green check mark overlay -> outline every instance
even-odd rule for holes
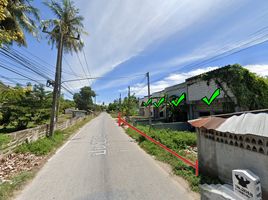
[[[143,105],[146,107],[152,103],[152,98],[149,98],[147,102],[143,102]]]
[[[176,107],[185,99],[186,95],[184,92],[179,98],[177,101],[173,100],[172,101],[171,103]]]
[[[165,99],[165,97],[162,97],[158,102],[154,102],[153,105],[158,108],[160,105],[164,103]]]
[[[207,97],[203,97],[202,99],[203,103],[204,101],[209,107],[213,101],[220,95],[220,88],[216,89],[210,98],[209,100]]]

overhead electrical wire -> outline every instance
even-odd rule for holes
[[[84,49],[82,49],[83,54],[86,65],[86,68],[90,77],[92,77],[92,75],[89,67],[85,53]],[[93,81],[92,79],[91,84],[92,86]]]
[[[86,77],[86,72],[80,58],[78,53],[76,53],[77,57],[82,68],[83,72],[85,75]],[[90,80],[88,80],[89,87],[91,84],[89,81]]]
[[[46,75],[37,68],[36,65],[41,66],[43,66],[39,63],[33,63],[33,61],[30,61],[28,57],[22,57],[24,56],[19,54],[21,53],[17,52],[13,52],[6,49],[3,49],[2,53],[7,57],[15,62],[19,63],[23,67],[40,76],[47,80],[51,80],[53,79]],[[41,84],[40,82],[35,79],[31,78],[28,76],[24,75],[23,74],[15,70],[11,70],[13,69],[9,70],[8,70],[21,76],[26,77],[27,77],[27,79],[37,82],[40,84]],[[69,93],[71,89],[69,87],[68,91]],[[4,68],[7,70],[8,69],[5,67],[1,67]],[[46,71],[48,70],[46,67]],[[19,69],[21,67],[20,65]],[[32,55],[34,56],[33,53]],[[17,65],[16,67],[18,67]],[[52,75],[53,77],[53,74]]]
[[[202,59],[202,61],[198,62],[191,63],[184,66],[181,68],[193,67],[210,63],[223,58],[229,56],[236,54],[245,50],[253,47],[254,46],[262,44],[268,41],[268,34],[265,34],[258,38],[256,38],[256,35],[254,39],[249,42],[240,42],[237,46],[219,54],[214,56],[208,57],[206,58],[208,59]],[[151,82],[156,82],[163,79],[165,77],[163,76],[159,77],[161,78],[155,79]],[[171,72],[169,72],[169,74],[174,73],[181,71],[182,70],[175,70]],[[222,48],[223,49],[227,47]]]

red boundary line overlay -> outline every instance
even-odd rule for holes
[[[185,158],[179,155],[179,154],[157,141],[152,138],[144,133],[142,131],[131,125],[121,118],[120,113],[118,113],[118,126],[121,126],[121,123],[124,124],[128,125],[129,127],[138,133],[146,138],[150,141],[154,143],[170,153],[181,160],[186,164],[194,168],[195,170],[195,175],[198,176],[199,174],[198,165],[198,161],[197,159],[195,163],[193,163]]]

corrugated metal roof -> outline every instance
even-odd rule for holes
[[[268,137],[268,113],[261,113],[257,114],[248,113],[238,116],[233,116],[229,118],[216,129],[217,131],[234,133],[237,134],[251,134]]]
[[[226,119],[225,118],[215,117],[211,117],[211,118],[203,127],[207,129],[215,129],[219,127]]]
[[[234,115],[228,118],[214,117],[203,118],[189,121],[190,124],[195,127],[199,128],[203,128],[216,130],[222,132],[227,132],[237,134],[249,134],[261,136],[268,137],[268,113],[266,112],[264,113],[245,113],[241,115]]]
[[[203,126],[209,121],[211,117],[206,117],[208,118],[203,118],[192,120],[187,121],[194,127],[195,127],[199,128]]]

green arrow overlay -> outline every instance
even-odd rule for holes
[[[207,97],[203,97],[202,99],[203,103],[204,101],[209,107],[213,101],[220,95],[220,88],[216,89],[210,98],[209,100]]]
[[[143,102],[143,105],[146,107],[152,103],[152,98],[149,98],[147,102]]]
[[[177,101],[173,100],[172,101],[171,103],[176,107],[185,99],[186,95],[184,92],[179,98]]]
[[[165,100],[165,97],[162,97],[158,102],[154,102],[153,105],[158,108]]]

